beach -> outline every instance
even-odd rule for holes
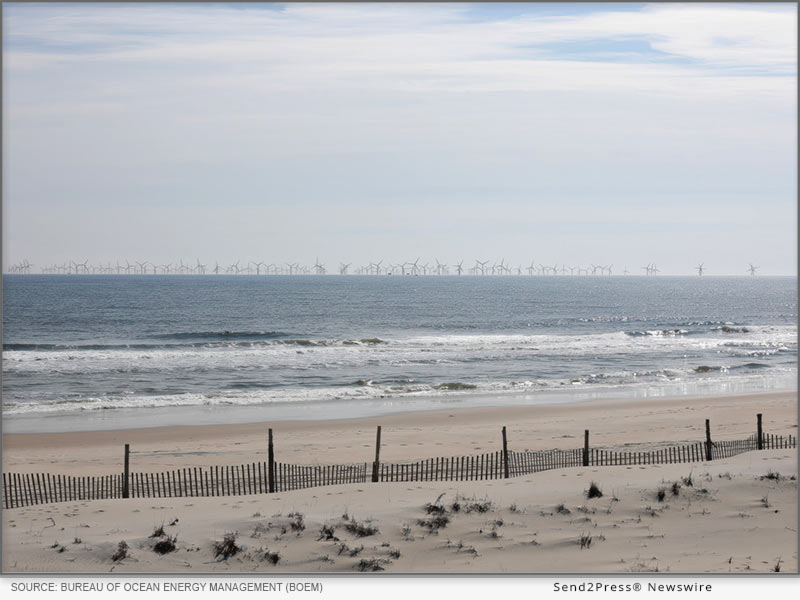
[[[7,3],[3,6],[4,162],[0,409],[3,482],[0,568],[5,574],[167,573],[314,573],[369,574],[798,573],[797,143],[797,6],[750,3],[399,3]]]
[[[707,572],[797,570],[797,472],[796,449],[749,452],[723,460],[685,464],[564,468],[505,480],[480,481],[347,484],[268,494],[212,498],[162,498],[65,502],[3,511],[3,570],[9,572],[171,572],[254,571],[297,572],[379,570],[391,572]],[[554,405],[462,408],[342,420],[318,420],[37,434],[6,434],[3,438],[3,471],[96,475],[120,473],[125,443],[131,445],[131,469],[144,472],[200,466],[241,464],[267,460],[267,429],[273,428],[276,461],[312,465],[370,462],[374,458],[376,427],[382,426],[381,461],[395,461],[500,451],[502,426],[506,427],[511,451],[582,448],[584,429],[590,430],[592,447],[614,449],[645,443],[651,448],[705,439],[705,419],[710,419],[713,440],[742,440],[756,432],[756,413],[763,413],[765,433],[797,435],[796,391],[763,394],[610,400]],[[163,524],[165,535],[177,535],[176,549],[162,556],[152,550],[154,529]],[[236,533],[236,553],[223,560],[213,549],[229,533]],[[593,480],[603,492],[602,498],[587,499],[586,492]],[[123,540],[130,556],[116,561],[111,559]],[[430,515],[445,514],[448,523],[433,522]],[[373,529],[378,531],[360,538],[356,532]]]

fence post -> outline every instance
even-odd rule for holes
[[[275,463],[274,456],[273,433],[272,428],[268,428],[268,493],[275,493],[275,474],[274,469]]]
[[[503,452],[504,474],[504,478],[509,478],[509,467],[508,454],[507,443],[506,426],[503,426],[502,430],[503,446]]]
[[[124,471],[123,490],[122,492],[123,498],[129,498],[129,478],[130,474],[129,469],[129,444],[124,444]]]
[[[372,482],[378,482],[379,478],[379,459],[380,455],[381,435],[381,426],[377,426],[376,446],[375,459],[373,465]]]
[[[758,412],[757,417],[757,449],[762,451],[763,447],[763,441],[762,418],[762,414]]]
[[[706,429],[706,460],[711,461],[712,459],[712,445],[710,429],[710,420],[706,419],[705,423]]]
[[[584,438],[583,461],[583,466],[589,466],[589,429],[585,430]]]

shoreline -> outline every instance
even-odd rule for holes
[[[743,439],[755,432],[756,413],[764,413],[764,430],[770,433],[797,435],[797,391],[733,395],[639,399],[602,399],[588,402],[510,406],[456,407],[355,418],[155,427],[117,430],[47,433],[3,433],[3,470],[36,470],[67,473],[117,473],[120,469],[124,444],[130,444],[136,470],[247,463],[266,459],[266,431],[271,427],[275,435],[276,461],[300,464],[359,463],[373,461],[376,426],[382,425],[382,455],[387,460],[406,460],[448,455],[473,454],[499,449],[501,427],[508,426],[509,448],[519,450],[567,449],[581,447],[584,428],[590,430],[593,447],[616,448],[631,444],[704,440],[704,419],[711,419],[712,436],[722,439]]]
[[[264,404],[198,404],[104,410],[90,410],[2,415],[3,434],[44,434],[134,430],[176,426],[201,426],[234,425],[257,422],[333,421],[354,419],[391,417],[395,415],[481,408],[526,407],[556,405],[575,405],[605,401],[635,401],[648,402],[658,399],[693,398],[797,392],[797,380],[793,377],[761,381],[759,385],[737,382],[704,386],[702,382],[669,383],[656,386],[652,385],[615,387],[604,386],[494,392],[483,391],[474,393],[459,391],[435,395],[397,395],[364,400],[354,399],[336,399],[328,401],[290,402]]]

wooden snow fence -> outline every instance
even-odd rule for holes
[[[129,471],[129,446],[125,448],[125,472],[99,476],[71,476],[47,473],[3,473],[3,506],[7,509],[49,503],[131,498],[215,497],[285,492],[313,487],[370,482],[467,481],[500,479],[528,475],[547,470],[585,466],[615,466],[690,463],[723,459],[749,451],[796,448],[796,436],[771,435],[760,430],[760,417],[758,433],[741,440],[710,441],[710,432],[706,441],[642,450],[589,448],[587,431],[584,447],[570,450],[521,451],[507,450],[504,427],[502,451],[465,456],[438,457],[406,462],[380,462],[380,433],[377,439],[376,460],[371,463],[328,465],[300,465],[275,462],[266,461],[237,465],[195,467],[157,472]],[[274,458],[274,451],[270,429],[268,458]]]

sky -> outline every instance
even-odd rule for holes
[[[761,274],[796,274],[797,247],[797,4],[561,4],[183,4],[3,3],[3,269],[26,259],[38,269],[72,260],[94,264],[121,261],[229,263],[243,261],[325,263],[332,272],[339,262],[465,261],[486,260],[516,264],[614,265],[615,274],[655,262],[664,274],[690,274],[702,262],[708,275],[744,274],[749,262],[761,266]]]

